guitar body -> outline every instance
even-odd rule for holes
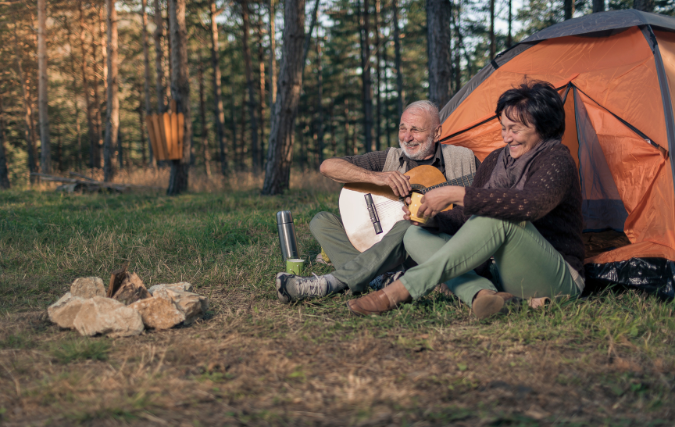
[[[403,220],[403,201],[398,198],[388,186],[381,186],[365,183],[350,183],[345,185],[341,191],[339,199],[339,208],[342,221],[347,235],[350,241],[356,249],[362,252],[368,249],[378,242],[392,229],[396,222]],[[404,174],[410,177],[410,182],[413,187],[422,189],[446,183],[446,178],[436,167],[424,165],[412,169]],[[365,198],[365,194],[370,194],[377,212],[382,230],[381,234],[376,233],[369,213]]]
[[[379,241],[391,230],[396,222],[403,220],[403,202],[391,191],[390,187],[382,187],[370,184],[358,183],[344,185],[339,198],[339,208],[341,217],[347,236],[354,247],[361,252],[366,250]],[[382,233],[376,234],[366,205],[365,194],[371,194],[379,216],[382,229]]]

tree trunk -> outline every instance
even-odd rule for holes
[[[38,0],[38,56],[39,78],[38,101],[39,118],[41,149],[41,172],[49,174],[51,171],[50,137],[49,132],[48,99],[48,75],[47,64],[46,41],[46,0]]]
[[[315,0],[314,6],[312,12],[309,30],[305,35],[303,47],[302,71],[304,77],[304,71],[307,61],[312,33],[318,19],[318,12],[320,0]]]
[[[250,27],[249,16],[249,5],[248,0],[242,0],[241,3],[243,27],[243,34],[242,39],[246,78],[248,94],[248,102],[250,129],[252,168],[254,173],[259,173],[261,168],[260,155],[259,151],[260,149],[258,137],[258,124],[256,111],[255,86],[253,75],[251,53],[249,43],[249,31]]]
[[[87,49],[85,44],[86,40],[83,0],[79,0],[78,4],[79,12],[79,23],[81,52],[82,60],[81,67],[83,91],[85,100],[87,122],[90,151],[90,167],[94,168],[96,164],[96,151],[98,142],[98,138],[96,135],[95,123],[93,119],[93,106],[91,102],[89,85],[87,71]]]
[[[331,145],[332,157],[337,157],[337,142],[335,137],[334,126],[334,103],[332,100],[330,110],[329,129]]]
[[[403,111],[404,99],[405,95],[403,85],[403,79],[401,71],[401,62],[400,33],[398,19],[398,13],[397,0],[392,0],[393,22],[394,49],[395,51],[395,64],[397,83],[397,90],[398,94],[397,101],[397,112],[399,119],[401,116]]]
[[[303,133],[304,128],[303,117],[298,117],[297,119],[299,123],[295,131],[298,136],[295,140],[298,140],[299,146],[299,164],[301,172],[304,174],[306,167],[307,160],[308,156],[307,148],[305,144],[304,131]]]
[[[302,63],[305,15],[305,0],[285,0],[284,5],[284,23],[282,58],[277,98],[271,117],[271,127],[269,140],[265,179],[263,186],[262,194],[269,195],[279,194],[289,188],[291,162],[292,162],[293,131],[302,85]]]
[[[62,168],[62,138],[60,127],[58,122],[57,122],[55,128],[56,126],[56,135],[57,139],[56,148],[56,152],[54,156],[56,161],[56,170],[60,172],[60,171],[64,170]]]
[[[605,0],[592,0],[592,12],[594,13],[601,12],[605,11]]]
[[[490,0],[490,35],[489,33],[490,39],[490,60],[494,60],[496,54],[495,33],[495,0]]]
[[[246,139],[246,110],[245,106],[247,105],[246,99],[246,90],[242,91],[242,96],[240,106],[240,134],[239,141],[240,139],[238,158],[237,164],[240,171],[247,170],[246,159],[247,150]]]
[[[148,21],[146,9],[147,5],[147,0],[141,0],[142,28],[142,39],[144,63],[144,88],[145,114],[148,115],[152,113],[152,110],[150,96],[150,68],[149,51],[147,29]],[[149,164],[154,167],[154,154],[152,150],[152,145],[148,142],[147,146],[149,153]],[[145,129],[145,124],[141,121],[141,132],[142,140],[145,141],[143,130]],[[146,166],[146,160],[144,156],[143,161],[143,165]],[[142,152],[145,153],[145,147],[144,145]]]
[[[238,156],[238,145],[237,130],[235,110],[236,110],[236,100],[233,86],[230,86],[230,101],[231,99],[230,108],[230,127],[232,143],[232,156],[234,163],[234,170],[240,170],[240,164]]]
[[[74,48],[70,55],[70,64],[72,79],[72,97],[73,107],[75,114],[75,127],[77,151],[77,165],[78,169],[81,169],[83,164],[82,159],[81,132],[81,127],[79,119],[80,117],[79,105],[77,97],[77,77],[74,54]],[[72,33],[69,24],[66,25],[68,44],[72,47],[76,46],[72,39]]]
[[[383,51],[384,73],[384,79],[386,99],[385,104],[385,128],[386,146],[391,148],[391,125],[390,118],[391,120],[389,97],[390,99],[389,74],[389,68],[388,55],[387,42],[385,39]]]
[[[567,20],[572,19],[575,9],[574,0],[564,0],[564,19]],[[509,11],[510,13],[510,9],[509,7]],[[511,0],[509,0],[510,3]]]
[[[100,43],[102,58],[102,72],[104,87],[104,91],[107,95],[108,78],[107,47],[107,43],[103,39],[107,37],[107,33],[106,26],[104,16],[107,12],[107,10],[104,10],[105,6],[105,3],[103,4],[104,8],[99,9],[99,23]]]
[[[167,1],[167,14],[166,19],[167,37],[165,37],[164,52],[164,58],[168,58],[164,62],[164,74],[166,77],[166,79],[170,81],[172,74],[171,49],[170,24],[170,17],[168,13],[168,0]],[[169,101],[171,98],[171,87],[170,82],[164,85],[164,98],[166,99],[165,112],[169,107]]]
[[[205,172],[208,177],[211,177],[210,160],[210,153],[208,145],[208,133],[206,119],[206,112],[204,92],[204,74],[203,65],[205,60],[201,55],[201,49],[198,67],[199,100],[200,110],[201,133],[203,157]]]
[[[263,20],[262,7],[259,7],[259,12],[257,16],[256,26],[258,38],[258,50],[259,72],[259,91],[258,116],[260,120],[260,140],[259,161],[261,168],[264,163],[265,119],[264,120],[265,108],[265,71],[263,41],[263,27],[262,22]]]
[[[381,63],[380,59],[381,43],[381,37],[380,33],[381,27],[380,23],[381,11],[381,4],[380,0],[376,0],[375,7],[375,47],[376,69],[376,107],[375,130],[375,151],[380,151],[381,147],[381,141],[382,131],[381,126],[382,116],[381,93]]]
[[[147,158],[146,152],[147,148],[150,148],[150,154],[151,152],[151,145],[148,143],[146,143],[146,126],[144,118],[144,109],[147,113],[147,103],[144,107],[143,101],[139,95],[139,104],[138,108],[141,146],[142,166],[145,167],[147,166],[148,156]],[[139,94],[140,96],[140,89]]]
[[[19,44],[16,25],[14,26],[15,50],[15,60],[17,67],[17,72],[20,83],[24,107],[24,121],[25,125],[24,136],[26,140],[26,145],[28,156],[28,163],[29,173],[38,172],[36,146],[36,139],[35,130],[33,122],[33,107],[30,98],[28,77],[24,75],[21,54],[22,49]],[[33,183],[37,180],[32,174],[29,181]]]
[[[350,148],[350,119],[349,114],[350,110],[348,100],[345,100],[344,121],[344,155],[347,156],[351,155]]]
[[[634,9],[647,12],[654,12],[655,6],[655,0],[634,0],[633,3],[633,9]]]
[[[440,109],[446,104],[450,97],[451,66],[450,49],[450,15],[452,11],[449,0],[427,0],[426,4],[427,24],[427,32],[428,65],[429,75],[429,100],[432,102]]]
[[[371,152],[373,148],[372,145],[373,141],[372,130],[373,126],[372,107],[371,61],[370,54],[370,46],[369,33],[370,29],[369,22],[369,0],[363,0],[363,11],[359,10],[361,17],[360,42],[361,46],[362,94],[364,116],[365,152]],[[360,10],[360,4],[358,6]]]
[[[269,0],[269,19],[270,25],[269,29],[270,45],[270,70],[269,74],[270,84],[270,100],[271,98],[270,106],[273,110],[274,103],[276,102],[277,87],[276,70],[276,51],[275,28],[275,5],[274,0]]]
[[[512,23],[513,19],[512,12],[512,0],[508,0],[508,25],[507,44],[507,48],[513,47],[512,46],[513,41],[512,38]],[[565,0],[566,2],[571,1],[572,5],[572,10],[570,16],[574,13],[574,0]]]
[[[321,44],[322,40],[319,35],[319,31],[317,29],[317,41],[316,45],[317,53],[317,112],[316,130],[317,134],[316,139],[317,161],[319,167],[323,160],[324,138],[323,107],[323,75],[321,52]]]
[[[4,115],[3,100],[1,92],[0,95],[0,189],[10,189],[10,183],[8,175],[7,161],[6,157],[5,146],[4,129],[5,125],[4,120]]]
[[[170,179],[167,194],[172,195],[177,195],[187,190],[188,186],[188,177],[190,162],[192,132],[189,96],[190,94],[187,45],[187,31],[185,18],[186,0],[169,0],[171,55],[171,95],[176,104],[176,113],[184,113],[183,138],[183,150],[181,160],[172,160]]]
[[[457,39],[457,45],[456,52],[457,50],[456,65],[458,70],[460,69],[461,51],[463,48],[467,64],[467,70],[468,80],[472,77],[471,59],[467,53],[463,43],[461,28],[461,0],[459,0],[457,7],[456,33]],[[461,73],[458,73],[456,83],[458,88],[462,87],[461,86]]]
[[[163,65],[163,58],[164,54],[163,49],[162,40],[164,36],[164,22],[162,15],[160,0],[154,0],[154,17],[155,27],[154,35],[155,57],[156,81],[157,107],[157,112],[161,114],[166,111],[166,109],[164,100],[165,90],[164,86],[165,76]]]
[[[102,115],[101,103],[102,103],[99,91],[99,80],[96,74],[96,68],[98,64],[97,49],[97,45],[93,36],[92,39],[92,70],[93,80],[92,78],[94,101],[94,117],[96,129],[95,133],[97,141],[95,151],[95,168],[101,168],[103,142]],[[105,43],[101,33],[99,32],[99,41],[103,46]],[[107,69],[107,68],[104,60],[101,67]]]
[[[108,70],[107,83],[106,128],[104,146],[104,181],[109,182],[113,179],[114,173],[114,146],[118,143],[119,117],[118,78],[118,46],[117,15],[115,7],[115,0],[106,0],[107,16],[107,66]],[[121,147],[118,148],[121,153]]]
[[[216,9],[215,0],[211,0],[210,7],[211,31],[211,61],[213,80],[214,112],[214,121],[216,137],[216,142],[218,146],[221,166],[221,172],[224,176],[228,176],[228,151],[224,136],[224,115],[222,99],[221,78],[221,73],[219,61],[219,45],[218,28],[216,18],[219,13]]]
[[[117,143],[117,153],[118,159],[117,163],[118,167],[120,170],[124,169],[125,165],[125,150],[123,146],[123,136],[122,132],[119,128],[118,130]]]

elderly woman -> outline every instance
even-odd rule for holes
[[[393,309],[400,303],[420,298],[428,293],[439,283],[445,282],[448,288],[473,310],[474,314],[481,319],[508,310],[510,306],[524,298],[580,295],[584,288],[581,203],[582,199],[577,169],[568,148],[560,143],[565,127],[564,107],[560,96],[547,82],[533,82],[507,91],[498,100],[496,114],[501,123],[503,141],[508,145],[489,154],[478,170],[471,187],[447,186],[432,190],[424,196],[417,215],[429,219],[424,227],[409,227],[404,239],[406,250],[419,265],[406,271],[403,277],[382,290],[348,302],[348,307],[353,313],[362,315],[377,314]],[[472,271],[492,257],[499,274],[494,283]],[[455,206],[452,211],[440,212],[451,204]],[[437,226],[440,232],[431,232],[428,226]],[[405,208],[407,220],[411,214]]]

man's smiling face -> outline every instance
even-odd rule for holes
[[[412,108],[402,113],[399,129],[399,142],[402,149],[408,158],[415,160],[425,160],[431,158],[435,152],[435,137],[439,126],[435,124],[429,114],[422,110]]]

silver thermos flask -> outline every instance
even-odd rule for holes
[[[284,263],[288,259],[296,259],[300,257],[298,252],[294,226],[292,216],[290,211],[279,211],[276,215],[280,245]]]

